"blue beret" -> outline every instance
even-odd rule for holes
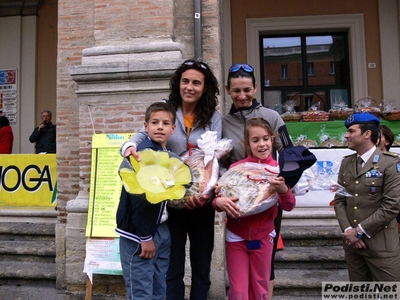
[[[353,125],[356,124],[361,124],[374,123],[379,126],[380,122],[379,118],[372,114],[367,112],[363,112],[361,113],[355,113],[351,115],[346,119],[345,124],[346,128],[348,128]]]

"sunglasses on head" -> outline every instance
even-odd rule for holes
[[[184,65],[191,66],[195,66],[193,65],[199,66],[204,69],[207,70],[208,70],[208,67],[204,64],[201,62],[199,62],[191,60],[192,61],[188,61],[184,62]]]
[[[254,70],[252,66],[248,64],[234,64],[229,68],[229,72],[232,73],[238,72],[241,68],[245,71],[250,73],[254,72]]]

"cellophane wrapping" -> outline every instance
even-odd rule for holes
[[[187,208],[184,204],[191,197],[196,195],[200,198],[210,194],[210,192],[214,189],[218,179],[219,173],[219,160],[228,154],[232,149],[232,140],[223,138],[217,142],[217,137],[216,132],[208,131],[198,140],[198,148],[192,148],[181,155],[181,159],[190,167],[192,174],[192,185],[187,191],[183,199],[182,200],[174,201],[168,203],[171,207],[178,208]]]
[[[272,190],[269,181],[270,178],[277,177],[279,173],[279,167],[273,167],[269,165],[257,163],[246,162],[245,163],[234,166],[224,173],[218,181],[218,185],[221,186],[220,192],[221,197],[236,198],[240,199],[236,203],[240,208],[240,212],[241,216],[248,216],[262,212],[276,205],[278,201],[278,194]]]
[[[331,192],[333,198],[337,194],[343,196],[349,197],[353,197],[353,195],[347,192],[345,187],[337,183],[337,174],[340,163],[337,166],[337,171],[335,168],[333,171],[331,166],[323,166],[315,164],[310,168],[304,171],[298,182],[292,191],[293,191],[294,195],[299,196],[307,194],[308,192],[317,191],[327,191]]]

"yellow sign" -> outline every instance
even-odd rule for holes
[[[123,143],[131,138],[133,134],[120,133],[116,134],[97,134],[92,137],[92,158],[88,215],[86,234],[87,237],[119,237],[115,232],[116,222],[116,214],[122,187],[121,179],[118,174],[118,170],[123,159],[120,154],[120,147]]]
[[[57,183],[56,154],[7,154],[5,155],[0,155],[0,205],[15,206],[47,206],[52,207],[56,206]]]

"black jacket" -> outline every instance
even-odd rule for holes
[[[148,241],[152,239],[156,232],[160,223],[167,201],[156,204],[152,204],[145,199],[145,195],[135,195],[127,193],[123,186],[122,190],[116,216],[117,225],[116,232],[121,236],[139,243],[143,241]],[[138,144],[137,151],[148,148],[155,150],[163,150],[159,144],[152,141],[149,138]]]
[[[36,127],[29,138],[30,143],[36,143],[35,146],[36,149],[35,152],[38,153],[44,152],[49,153],[56,153],[56,125],[55,125],[50,122],[48,125],[40,130]]]

